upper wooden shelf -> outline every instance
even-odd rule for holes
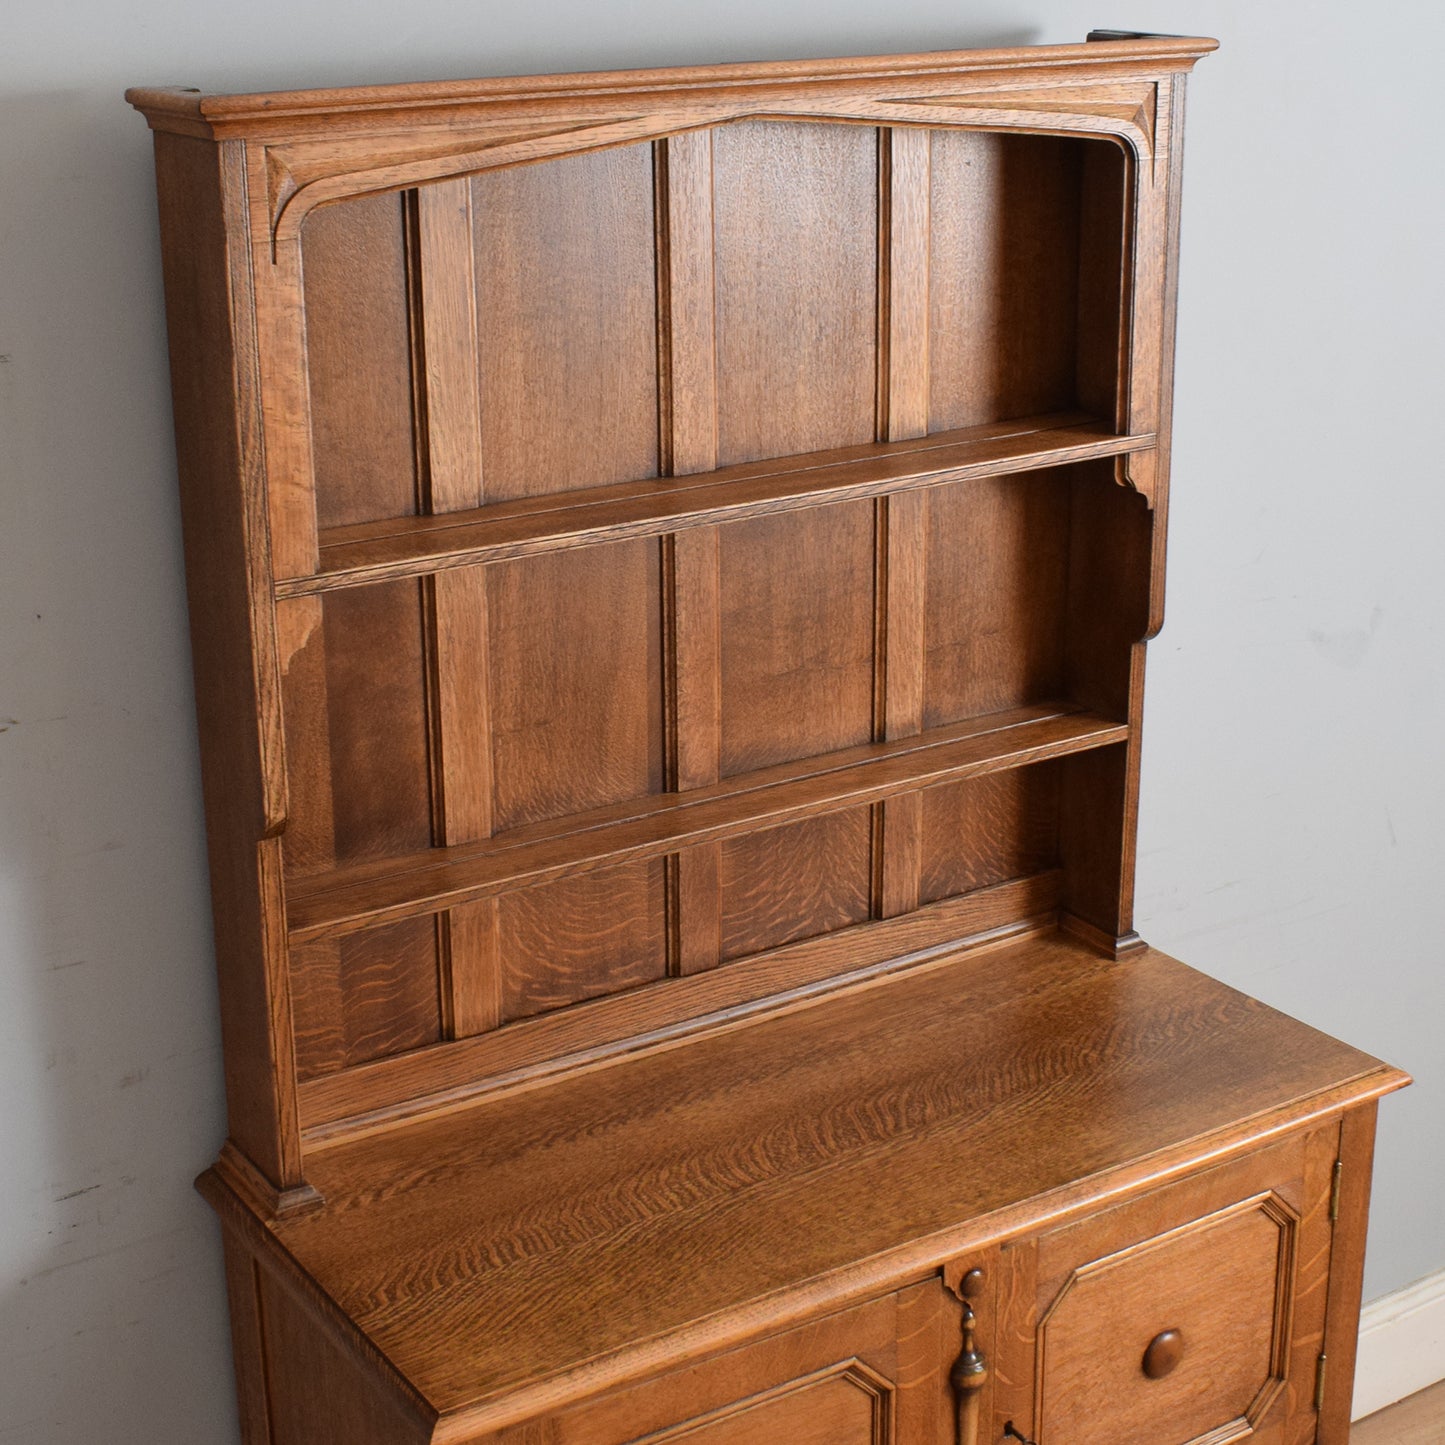
[[[400,859],[361,863],[293,880],[288,886],[288,922],[293,942],[346,933],[440,910],[614,862],[652,857],[849,807],[863,806],[931,786],[1023,766],[1126,741],[1129,726],[1061,702],[1019,708],[892,741],[866,745],[738,775],[702,788],[652,795],[517,829],[481,842],[442,848]]]
[[[825,504],[881,496],[975,478],[1023,472],[1150,450],[1156,442],[1152,434],[1122,436],[1087,414],[1067,412],[935,434],[912,441],[828,450],[683,476],[658,478],[546,495],[438,515],[391,519],[323,530],[319,539],[320,567],[314,575],[279,579],[275,593],[284,598],[420,575],[543,552],[671,532]]]
[[[633,1372],[727,1346],[757,1328],[757,1301],[766,1300],[770,1328],[899,1287],[949,1257],[1263,1143],[1281,1129],[1401,1086],[1404,1075],[1152,950],[1114,963],[1066,935],[1047,932],[963,951],[794,1011],[623,1060],[606,1068],[316,1151],[307,1169],[325,1205],[269,1226],[297,1288],[349,1339],[358,1328],[439,1440],[464,1440],[550,1407],[568,1390],[600,1389]],[[205,1187],[233,1225],[259,1240],[266,1228],[220,1187]]]

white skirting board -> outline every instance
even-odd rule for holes
[[[1440,1271],[1401,1290],[1369,1303],[1362,1311],[1352,1417],[1358,1420],[1445,1378],[1445,1271]]]

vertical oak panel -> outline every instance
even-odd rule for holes
[[[259,442],[268,401],[259,347],[256,286],[266,280],[248,239],[255,180],[243,142],[208,144],[200,139],[156,132],[155,157],[187,582],[221,1015],[226,1034],[225,1067],[228,1135],[264,1178],[281,1191],[301,1185],[302,1167],[291,1023],[291,981],[281,920],[280,832],[288,817],[279,652],[271,589],[270,500]]]
[[[880,335],[886,339],[883,394],[888,399],[879,440],[900,440],[924,435],[928,428],[929,386],[929,292],[931,176],[931,147],[929,131],[894,128],[881,133],[880,197],[881,215]],[[878,668],[878,737],[890,740],[918,733],[923,725],[923,631],[926,494],[916,493],[881,499],[878,505],[879,588]],[[906,795],[879,806],[875,834],[876,909],[880,917],[893,917],[917,907],[921,815],[918,795]]]
[[[571,490],[654,475],[658,472],[656,333],[652,152],[649,145],[636,145],[478,175],[472,180],[478,316],[481,330],[480,384],[483,457],[491,501]]]
[[[720,127],[714,134],[719,464],[873,441],[876,427],[877,345],[877,133],[869,128],[798,123],[748,122]]]
[[[674,786],[682,791],[716,782],[720,775],[721,713],[721,665],[719,539],[716,527],[677,534],[672,540],[670,589],[673,621]],[[720,952],[720,856],[718,844],[702,844],[679,852],[671,865],[674,881],[671,899],[673,954],[677,973],[690,974],[716,966]]]
[[[295,948],[294,1012],[298,1076],[306,1079],[438,1041],[443,1033],[437,986],[436,931],[430,918],[419,918],[367,931],[336,941],[322,941]]]
[[[316,210],[303,228],[306,347],[318,525],[323,528],[415,513],[417,503],[404,216],[401,196],[389,194],[352,199]]]
[[[1078,288],[1081,141],[937,129],[932,134],[932,177],[930,430],[941,430],[1069,408],[1075,403],[1076,316]]]
[[[313,873],[332,867],[336,860],[332,798],[323,601],[319,596],[280,600],[275,610],[282,683],[283,713],[288,775],[289,819],[282,837],[283,857],[288,872],[299,874]]]
[[[488,617],[491,666],[496,828],[504,829],[662,790],[663,770],[660,587],[659,547],[644,539],[505,562],[491,568]]]
[[[478,507],[485,499],[479,405],[480,382],[471,183],[464,179],[422,187],[416,194],[414,270],[419,312],[420,372],[426,424],[425,510],[435,514]],[[439,844],[454,845],[488,837],[493,829],[493,787],[488,674],[487,575],[483,568],[439,573],[428,582],[428,637],[432,679],[432,754],[434,837]],[[453,908],[437,919],[445,1029],[449,1037],[465,1037],[497,1026],[501,1017],[496,901],[488,900]]]
[[[1067,603],[1067,691],[1070,698],[1106,714],[1138,722],[1150,597],[1150,557],[1160,520],[1139,495],[1115,484],[1107,465],[1071,468],[1071,535]],[[1132,933],[1133,868],[1140,755],[1137,730],[1127,745],[1072,759],[1065,773],[1062,839],[1069,911],[1114,939]]]
[[[934,490],[930,496],[927,535],[924,722],[933,727],[1061,695],[1063,686],[1065,602],[1068,582],[1069,496],[1067,481],[1058,474],[980,480]]]
[[[1128,215],[1125,199],[1125,157],[1119,149],[1106,143],[1085,144],[1081,179],[1077,389],[1079,405],[1115,426],[1123,424],[1120,406],[1127,366],[1123,304],[1126,287],[1125,267]]]
[[[659,143],[658,226],[658,268],[660,296],[659,367],[666,397],[661,442],[667,473],[679,475],[710,470],[717,466],[717,401],[713,241],[714,237],[712,132],[698,130]],[[672,785],[680,790],[704,786],[719,779],[721,723],[719,540],[716,527],[680,533],[668,540],[668,599],[671,615]],[[716,844],[685,849],[671,861],[669,901],[672,966],[681,975],[715,967],[720,953],[720,853]]]
[[[931,131],[896,127],[881,132],[880,199],[887,224],[879,227],[884,260],[880,276],[880,334],[886,338],[886,416],[879,440],[901,440],[925,435],[929,426],[931,170]]]
[[[879,389],[879,191],[877,131],[794,123],[752,122],[720,128],[714,135],[716,338],[718,362],[718,462],[722,464],[874,440],[883,403]],[[723,528],[720,548],[722,715],[721,771],[727,775],[860,742],[874,735],[874,508],[864,503]],[[865,918],[870,914],[872,833],[865,813],[736,841],[722,850],[722,957],[727,958]]]
[[[336,860],[343,863],[398,855],[428,847],[432,843],[421,590],[413,580],[331,593],[323,600],[327,721]]]
[[[273,574],[278,578],[307,575],[317,568],[317,521],[306,342],[301,240],[275,244],[273,256],[253,248],[252,261],[255,290],[255,320],[265,441],[266,479]]]
[[[722,844],[722,959],[731,960],[800,939],[828,933],[869,919],[871,908],[870,847],[871,809],[854,809],[734,839]]]
[[[722,690],[722,771],[725,776],[868,741],[873,732],[874,568],[873,504],[860,501],[740,523],[721,529]]]
[[[661,979],[666,972],[665,869],[660,859],[617,866],[504,895],[497,906],[502,966],[502,1017],[508,1021],[528,1017]]]
[[[713,132],[702,130],[671,137],[659,144],[658,182],[656,191],[661,357],[666,403],[661,441],[668,474],[678,475],[711,470],[718,465],[713,176]]]
[[[1060,778],[1057,764],[1046,763],[926,790],[921,795],[921,829],[919,901],[925,903],[969,892],[1011,879],[1036,874],[1056,865],[1058,857]]]
[[[889,740],[918,734],[923,724],[925,533],[928,498],[922,493],[895,496],[880,503],[880,556],[883,584],[879,590],[884,610],[878,646],[883,659],[880,737]],[[881,917],[892,917],[918,907],[919,831],[919,795],[909,794],[881,804],[881,836],[877,852],[878,910]]]

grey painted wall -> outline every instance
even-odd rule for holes
[[[1093,23],[1221,36],[1191,88],[1169,623],[1152,652],[1141,847],[1140,916],[1146,936],[1261,997],[1415,1071],[1417,1087],[1384,1107],[1367,1294],[1381,1294],[1445,1266],[1445,985],[1437,918],[1445,860],[1445,765],[1442,760],[1445,497],[1437,437],[1442,385],[1441,208],[1434,66],[1445,45],[1445,7],[1421,3],[1270,5],[1054,0],[733,1],[708,8],[645,0],[542,0],[529,7],[423,0],[379,4],[284,0],[77,0],[10,11],[0,78],[0,1108],[0,1443],[234,1442],[221,1274],[214,1228],[188,1184],[222,1138],[222,1110],[148,134],[120,96],[134,82],[250,89],[542,70],[1078,40]]]

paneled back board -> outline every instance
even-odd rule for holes
[[[316,1205],[318,1154],[654,1047],[712,1034],[982,943],[1064,929],[1067,970],[1130,953],[1143,646],[1160,624],[1184,76],[1212,41],[1142,38],[1044,49],[225,97],[133,90],[156,141],[226,1046],[231,1136],[217,1176],[268,1219]]]

